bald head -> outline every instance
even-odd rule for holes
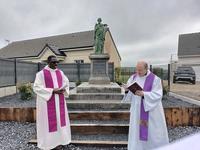
[[[146,74],[148,70],[148,66],[147,62],[143,61],[138,61],[137,65],[136,66],[136,71],[138,75],[142,77],[142,76],[146,75]]]

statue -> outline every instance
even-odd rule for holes
[[[107,24],[103,24],[100,22],[102,22],[101,18],[98,18],[97,21],[98,23],[95,24],[95,34],[94,32],[95,36],[94,34],[95,46],[95,54],[101,54],[103,53],[104,45],[106,31],[108,30]]]

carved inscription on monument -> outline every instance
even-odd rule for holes
[[[98,76],[99,75],[105,75],[106,73],[106,62],[104,61],[94,61],[93,64],[93,74]]]

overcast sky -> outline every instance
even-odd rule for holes
[[[108,24],[117,47],[122,58],[122,66],[134,66],[138,60],[145,60],[152,64],[165,64],[169,62],[171,54],[175,60],[178,46],[178,35],[181,34],[195,32],[200,32],[200,0],[121,0],[45,0],[0,0],[0,48],[7,44],[6,40],[15,41],[42,37],[69,33],[89,30],[93,29],[97,18],[101,17],[104,23]]]

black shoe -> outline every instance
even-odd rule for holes
[[[53,150],[64,150],[63,146],[61,145],[58,146],[52,149]]]

